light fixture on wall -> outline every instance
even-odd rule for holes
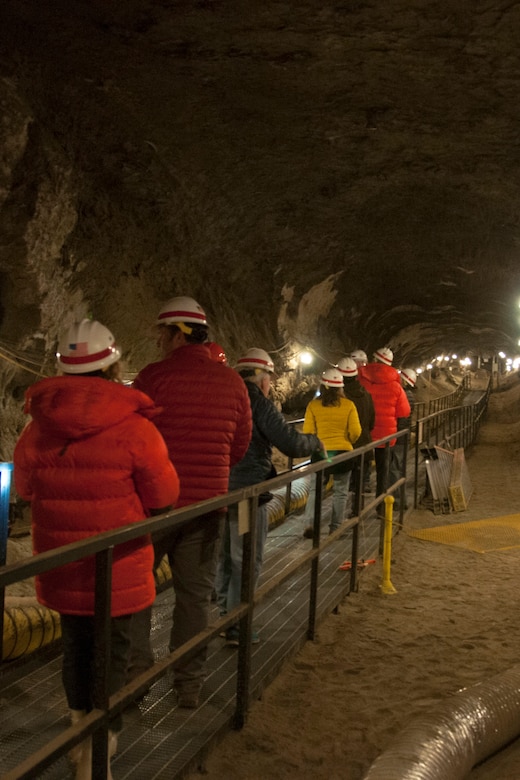
[[[9,504],[11,481],[13,466],[13,462],[2,462],[0,465],[0,565],[5,565],[7,556],[7,544],[9,525]]]

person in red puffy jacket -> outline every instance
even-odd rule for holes
[[[162,437],[151,420],[157,411],[151,399],[143,393],[117,382],[121,352],[109,330],[98,322],[85,319],[71,327],[60,344],[58,363],[65,375],[39,381],[27,390],[25,410],[32,418],[21,434],[14,451],[14,478],[18,495],[31,503],[33,550],[40,553],[142,520],[148,515],[169,509],[176,503],[179,493],[179,481]],[[95,560],[92,556],[36,576],[36,591],[39,602],[60,613],[63,645],[63,680],[72,720],[76,722],[93,708]],[[116,546],[113,556],[111,604],[111,651],[108,694],[114,693],[124,684],[130,646],[130,615],[152,604],[155,597],[153,567],[154,553],[149,535]],[[77,765],[77,777],[90,777],[91,747],[89,741],[70,752]],[[122,724],[119,715],[111,724],[110,755],[116,750],[116,735]]]
[[[392,367],[393,353],[388,347],[384,347],[374,352],[374,362],[358,368],[358,377],[361,384],[368,390],[372,397],[375,411],[375,423],[371,437],[375,441],[395,433],[398,428],[398,419],[409,417],[411,412],[409,402],[401,383],[398,371]],[[376,494],[380,495],[386,491],[389,485],[389,473],[391,458],[391,449],[395,444],[396,439],[391,439],[389,444],[380,445],[374,449],[376,470]]]
[[[185,506],[224,494],[228,491],[230,468],[239,462],[247,452],[252,432],[252,419],[249,395],[242,379],[232,368],[212,358],[207,343],[208,327],[205,313],[197,302],[186,295],[170,299],[162,308],[157,319],[158,343],[163,359],[148,365],[137,376],[133,385],[148,394],[162,410],[154,421],[164,437],[181,482],[178,507]],[[207,627],[216,568],[220,532],[224,511],[207,513],[155,541],[156,561],[166,552],[169,559],[175,596],[170,644],[170,650],[176,649]],[[205,671],[206,648],[191,657],[176,664],[174,686],[179,707],[197,708]],[[133,628],[133,666],[137,669],[140,661],[153,660],[149,643],[150,610],[135,617]]]

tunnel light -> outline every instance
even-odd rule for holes
[[[307,351],[302,351],[299,356],[300,363],[303,365],[310,365],[313,361],[313,357],[311,353]]]
[[[0,465],[0,565],[5,565],[7,554],[7,544],[9,521],[9,503],[11,480],[13,466],[13,462],[2,462]]]
[[[432,363],[428,363],[426,367],[428,371],[429,370],[432,370],[433,366],[433,364]]]
[[[449,361],[450,359],[450,357],[449,356],[445,356],[444,359],[444,361]]]
[[[456,360],[458,358],[457,354],[452,354],[452,356],[451,356],[453,360]]]
[[[504,352],[502,351],[501,350],[498,354],[498,358],[499,357],[502,359],[504,359],[506,356]]]
[[[443,361],[443,356],[441,355],[436,358],[437,362],[439,362],[439,363]]]
[[[421,368],[417,368],[416,371],[417,374],[421,374],[423,371],[423,369]]]

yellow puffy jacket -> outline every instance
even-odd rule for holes
[[[323,443],[328,451],[341,451],[352,450],[355,443],[361,434],[361,427],[357,410],[353,402],[340,396],[340,406],[323,406],[321,398],[314,398],[308,405],[305,414],[303,429],[303,433],[315,433]]]

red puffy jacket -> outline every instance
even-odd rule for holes
[[[251,407],[244,381],[233,369],[211,359],[208,348],[204,345],[189,344],[178,347],[165,359],[147,366],[136,377],[134,386],[148,394],[162,410],[154,421],[163,436],[180,479],[181,489],[178,507],[192,504],[227,492],[230,468],[241,460],[247,451],[252,431]]]
[[[68,377],[46,378],[27,390],[25,411],[33,418],[21,434],[14,451],[14,476],[16,489],[22,498],[31,502],[33,550],[39,553],[144,519],[150,509],[159,509],[176,503],[179,491],[179,479],[169,459],[164,441],[152,422],[146,418],[154,415],[155,407],[150,399],[136,390],[96,377]],[[153,548],[147,536],[115,547],[112,574],[112,616],[118,616],[139,611],[154,602]],[[37,598],[43,604],[64,614],[92,615],[94,610],[94,561],[91,557],[36,577]]]
[[[397,432],[397,418],[408,417],[411,413],[410,406],[405,392],[401,385],[399,374],[393,367],[378,362],[358,367],[358,378],[360,382],[371,394],[375,410],[375,423],[372,433],[372,440],[380,439]],[[390,446],[395,445],[395,439],[390,441]]]

